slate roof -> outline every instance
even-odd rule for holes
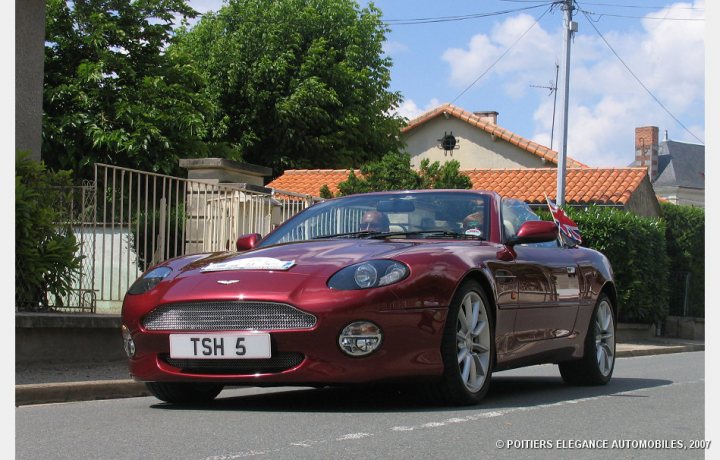
[[[566,204],[588,204],[592,203],[618,205],[625,205],[647,174],[647,167],[629,167],[627,168],[575,168],[567,170],[566,183]],[[556,196],[557,174],[556,168],[525,168],[519,169],[467,170],[462,172],[470,177],[474,190],[489,190],[498,192],[501,196],[517,198],[532,204],[545,203],[545,194],[552,198]],[[333,193],[337,193],[337,184],[346,180],[350,170],[288,170],[266,186],[272,188],[315,196],[319,196],[319,189],[326,184]]]
[[[701,189],[705,189],[705,149],[702,145],[683,143],[669,140],[661,143],[659,147],[658,164],[658,176],[654,182],[655,185],[662,186],[676,186],[690,188]]]
[[[548,161],[553,164],[557,164],[558,160],[558,152],[523,137],[505,129],[498,125],[486,120],[475,114],[448,103],[446,103],[419,116],[409,121],[407,125],[401,129],[401,133],[405,134],[433,119],[438,117],[445,113],[451,116],[467,123],[532,154]],[[568,157],[567,162],[567,168],[583,168],[588,166],[573,159]]]

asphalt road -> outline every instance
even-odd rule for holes
[[[564,385],[555,366],[547,365],[496,373],[487,399],[481,405],[465,408],[448,408],[425,404],[415,396],[378,390],[342,389],[226,389],[212,404],[179,408],[149,397],[16,407],[16,434],[15,455],[17,459],[112,459],[119,458],[230,459],[253,457],[279,459],[314,458],[383,458],[402,459],[435,458],[594,458],[611,456],[617,458],[704,458],[705,450],[690,448],[704,441],[704,351],[618,359],[612,383],[602,387],[572,387]],[[711,444],[711,452],[720,448]]]

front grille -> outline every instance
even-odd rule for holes
[[[182,373],[193,374],[236,375],[250,375],[260,373],[278,373],[295,367],[303,361],[304,357],[303,353],[289,352],[279,353],[268,359],[214,359],[210,360],[194,359],[173,359],[166,355],[160,357],[161,360],[172,366],[181,369]]]
[[[303,312],[287,304],[268,302],[215,301],[201,302],[177,303],[162,306],[150,312],[143,320],[143,325],[147,330],[193,331],[202,330],[255,330],[262,331],[312,328],[316,323],[316,316]]]

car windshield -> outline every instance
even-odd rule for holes
[[[436,192],[355,195],[326,201],[312,206],[289,220],[277,229],[262,242],[261,246],[314,239],[337,238],[372,238],[395,237],[428,238],[466,238],[485,239],[488,234],[489,210],[489,196],[476,192],[440,191]]]

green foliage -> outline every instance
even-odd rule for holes
[[[70,171],[51,172],[46,169],[44,164],[29,159],[26,153],[18,153],[16,156],[15,193],[15,295],[16,307],[20,310],[28,311],[48,310],[48,296],[65,296],[71,288],[74,277],[80,267],[81,257],[75,255],[78,245],[70,227],[62,224],[62,214],[57,204],[67,198],[68,191],[61,188],[71,186]]]
[[[437,160],[431,164],[427,158],[421,161],[419,172],[421,180],[421,184],[419,188],[426,189],[471,189],[472,183],[469,177],[460,173],[460,164],[457,160],[452,160],[441,165]]]
[[[180,49],[165,49],[174,41],[173,28],[176,17],[189,18],[196,14],[184,0],[47,0],[46,22],[43,137],[42,155],[49,167],[73,170],[78,177],[91,177],[93,163],[98,162],[170,174],[178,174],[178,157],[206,156],[210,153],[232,157],[233,153],[229,148],[202,142],[208,136],[209,114],[213,112],[212,102],[203,91],[205,79],[198,69],[200,64]]]
[[[411,167],[411,156],[406,153],[390,153],[376,161],[365,164],[360,169],[361,177],[356,176],[353,171],[350,172],[347,180],[338,184],[338,196],[377,191],[425,189],[469,189],[472,185],[470,179],[459,172],[459,163],[453,160],[441,165],[437,161],[431,164],[427,158],[422,161],[418,172]],[[324,185],[322,192],[328,187]],[[330,193],[329,188],[325,192]]]
[[[217,13],[205,14],[194,28],[179,33],[179,43],[172,48],[192,57],[193,62],[201,62],[203,75],[208,81],[206,94],[216,106],[211,139],[237,145],[242,149],[244,161],[269,166],[278,174],[287,168],[334,168],[357,167],[401,146],[397,135],[402,119],[391,114],[401,101],[399,93],[389,91],[391,60],[383,55],[382,47],[388,28],[382,23],[380,11],[372,5],[361,9],[352,0],[229,0]]]
[[[654,322],[663,320],[668,315],[668,296],[667,281],[669,266],[666,252],[665,223],[660,219],[641,217],[629,212],[607,207],[592,206],[584,209],[568,207],[565,212],[577,223],[583,238],[583,246],[598,250],[607,256],[613,268],[619,300],[619,322]]]
[[[704,259],[705,251],[704,237],[705,225],[705,216],[704,209],[677,205],[666,203],[661,203],[663,218],[666,223],[666,233],[667,251],[670,261],[670,278],[668,283],[670,291],[670,313],[674,315],[683,315],[686,288],[687,288],[688,316],[705,317],[705,309],[704,285],[705,269]],[[686,286],[686,279],[688,273],[690,277]]]
[[[669,261],[666,250],[665,230],[667,225],[660,219],[641,217],[632,213],[612,208],[592,206],[586,208],[565,207],[565,213],[577,223],[583,238],[582,245],[600,251],[608,257],[613,267],[620,306],[619,311],[619,322],[651,322],[662,321],[668,314],[668,285]],[[546,207],[535,212],[544,220],[553,220]]]

